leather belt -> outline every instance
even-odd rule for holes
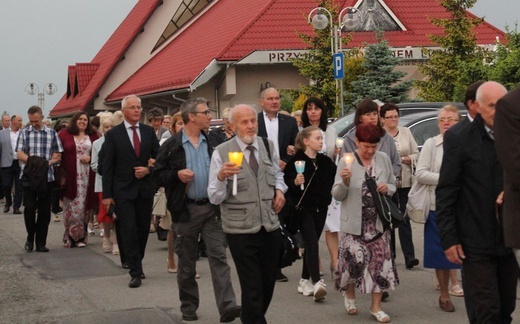
[[[209,198],[195,199],[188,198],[186,199],[188,203],[199,205],[203,205],[209,203]]]

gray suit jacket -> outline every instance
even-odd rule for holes
[[[13,162],[13,149],[11,144],[10,133],[10,129],[8,128],[0,130],[0,154],[1,158],[0,165],[2,168],[11,167],[11,166]]]

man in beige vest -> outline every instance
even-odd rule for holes
[[[263,140],[256,136],[258,125],[256,110],[246,105],[238,105],[231,110],[230,121],[236,136],[232,139],[218,146],[214,152],[211,161],[208,194],[211,204],[220,204],[223,231],[226,235],[230,250],[236,266],[242,293],[242,314],[241,318],[243,323],[266,323],[265,314],[271,301],[282,254],[282,238],[277,214],[285,203],[284,193],[287,189],[283,179],[283,174],[279,167],[279,155],[271,140]],[[228,152],[243,152],[244,156],[241,168],[228,160]],[[233,177],[237,174],[237,195],[232,195]]]

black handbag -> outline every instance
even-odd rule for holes
[[[288,267],[294,263],[299,257],[298,251],[299,249],[296,241],[293,235],[290,234],[286,228],[282,225],[280,225],[280,229],[282,237],[283,245],[283,252],[282,257],[280,261],[280,268]]]
[[[54,164],[53,167],[55,181],[54,182],[54,188],[62,190],[65,190],[67,185],[66,176],[66,170],[59,164]]]
[[[392,230],[398,227],[405,222],[404,217],[397,205],[393,202],[392,197],[383,194],[377,191],[377,184],[375,180],[365,171],[365,181],[368,188],[372,196],[376,210],[381,221],[384,229]],[[355,154],[356,158],[359,164],[363,166],[363,164],[360,159],[356,152]]]

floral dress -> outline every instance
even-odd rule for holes
[[[86,201],[89,178],[89,164],[85,164],[81,163],[80,158],[83,156],[89,156],[91,152],[92,144],[89,137],[85,136],[82,140],[78,140],[74,138],[76,149],[76,164],[77,172],[76,176],[77,188],[77,196],[72,200],[64,197],[63,204],[63,208],[65,231],[63,241],[66,247],[74,247],[79,243],[87,243],[87,228],[89,216],[89,211],[86,210]]]
[[[353,283],[357,291],[361,293],[376,293],[391,289],[392,291],[399,283],[399,281],[390,246],[390,232],[386,230],[383,234],[376,229],[377,212],[371,194],[363,180],[362,191],[362,235],[356,235],[340,232],[340,240],[338,266],[335,285],[337,290],[344,291],[347,289],[347,285]],[[367,171],[373,178],[373,168],[369,167]]]

